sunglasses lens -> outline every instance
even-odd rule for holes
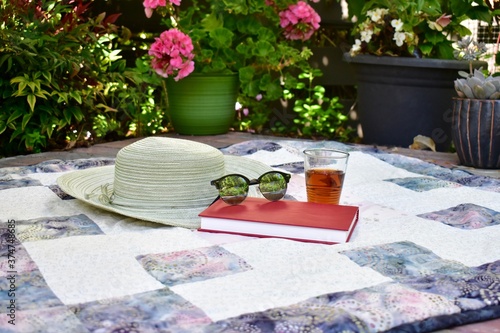
[[[280,173],[276,172],[271,172],[262,176],[260,179],[259,189],[263,196],[268,200],[272,201],[276,201],[282,199],[286,193],[287,187],[287,181],[284,176]]]
[[[230,175],[220,180],[219,185],[219,194],[223,201],[228,204],[233,205],[239,204],[244,201],[247,196],[248,192],[249,186],[248,182],[243,178],[239,176],[234,175]]]

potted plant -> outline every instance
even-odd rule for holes
[[[358,111],[363,133],[363,142],[373,144],[403,146],[409,146],[417,135],[423,135],[431,138],[435,143],[438,150],[446,151],[450,149],[451,141],[450,127],[451,99],[455,95],[452,82],[458,70],[466,70],[470,63],[454,59],[453,52],[453,44],[456,37],[468,35],[472,33],[461,23],[466,19],[471,18],[487,21],[492,20],[488,8],[481,4],[473,6],[471,0],[444,1],[432,0],[418,1],[396,0],[374,0],[366,3],[358,13],[358,20],[353,29],[355,43],[344,59],[354,66],[358,82]],[[473,62],[474,67],[486,66],[486,62]]]
[[[175,131],[185,134],[216,134],[227,132],[234,118],[236,98],[244,108],[262,109],[268,102],[277,100],[282,97],[284,87],[294,79],[293,70],[306,68],[311,51],[303,46],[303,42],[309,39],[319,27],[320,17],[305,1],[287,0],[277,0],[273,1],[259,0],[248,2],[199,0],[185,1],[181,5],[180,0],[163,1],[163,6],[159,0],[146,0],[144,3],[146,15],[150,17],[155,13],[161,14],[163,23],[167,28],[151,45],[149,53],[152,57],[152,65],[158,74],[166,78],[170,115]],[[193,79],[209,81],[209,87],[215,87],[219,76],[223,76],[231,88],[219,87],[214,93],[198,85],[193,90]],[[224,115],[214,98],[230,90],[230,95],[223,103],[228,111]],[[210,115],[208,109],[209,105],[214,105],[218,115]],[[190,105],[186,106],[176,98],[186,96]],[[219,118],[218,124],[210,123]]]
[[[500,169],[500,77],[493,74],[485,74],[481,71],[471,67],[469,73],[461,72],[462,77],[454,80],[454,86],[458,96],[453,98],[452,128],[452,135],[457,154],[462,165],[478,168],[493,169]],[[486,52],[485,44],[474,41],[469,37],[457,43],[459,48],[455,53],[457,58],[469,61],[473,61]]]

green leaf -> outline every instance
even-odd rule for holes
[[[46,128],[46,130],[45,128],[47,134],[49,138],[51,138],[54,128],[55,127],[51,125],[53,124],[49,124]]]
[[[418,4],[416,9],[415,12],[419,12],[421,11],[428,14],[432,16],[437,16],[441,14],[441,3],[437,0],[418,0]]]
[[[73,110],[73,116],[74,116],[76,120],[80,122],[84,118],[84,114],[83,114],[81,109],[79,107],[75,107]]]
[[[49,82],[53,81],[52,80],[52,76],[51,72],[47,71],[43,71],[42,74],[45,79]]]
[[[64,92],[54,92],[58,97],[57,102],[59,103],[63,103],[64,101],[67,105],[68,101],[68,93]]]
[[[473,20],[478,20],[483,21],[489,24],[491,24],[493,20],[493,17],[487,7],[483,5],[479,5],[477,6],[469,6],[469,7],[466,13],[467,13],[468,17]]]
[[[9,54],[5,54],[1,57],[0,58],[0,66],[4,65],[3,64],[6,60],[10,60],[11,59],[11,55]],[[10,67],[11,66],[8,66],[7,71],[9,71]]]
[[[31,113],[32,112],[34,112],[34,110],[36,102],[36,96],[33,94],[28,94],[27,97],[27,101],[30,106]]]
[[[263,27],[259,25],[258,36],[259,40],[264,41],[268,41],[272,43],[274,43],[276,40],[276,33],[272,30],[265,27]]]
[[[313,90],[318,93],[325,94],[326,90],[323,86],[318,85],[316,86],[315,86]]]
[[[440,43],[436,45],[436,46],[438,57],[441,59],[454,59],[454,55],[453,53],[454,49],[447,43]]]
[[[275,51],[275,49],[272,44],[266,41],[258,41],[255,45],[255,46],[252,50],[252,54],[258,56],[262,57],[266,57],[271,54]]]
[[[104,112],[117,112],[118,110],[114,108],[112,108],[102,103],[100,103],[94,106],[98,108],[103,108],[104,110]]]
[[[211,64],[212,69],[217,72],[220,72],[226,68],[226,62],[222,59],[218,57],[216,58],[214,58]]]
[[[219,49],[231,47],[233,35],[235,34],[226,28],[221,27],[215,29],[211,31],[210,32],[209,34],[212,39],[210,43],[211,46],[215,48],[221,48]]]
[[[208,31],[212,31],[218,28],[219,28],[223,27],[224,23],[223,21],[219,19],[215,13],[211,13],[211,14],[207,16],[201,21],[203,28],[207,30]]]
[[[295,89],[301,90],[306,88],[306,84],[303,82],[297,82],[296,87],[295,85]]]
[[[95,19],[97,23],[101,23],[104,19],[106,17],[106,13],[104,12],[100,14],[95,18]]]
[[[24,76],[19,76],[12,78],[10,81],[11,84],[23,82],[26,82],[27,80],[28,79]]]
[[[26,126],[31,118],[33,114],[34,113],[27,113],[29,114],[25,114],[23,117],[21,125],[22,130],[24,131]]]
[[[247,15],[249,10],[246,0],[223,0],[224,4],[227,10],[233,11],[237,14],[240,14]]]
[[[349,17],[357,16],[359,18],[361,15],[363,7],[364,6],[366,1],[364,0],[349,0],[348,13]]]
[[[258,80],[254,80],[247,83],[242,84],[242,91],[249,96],[253,97],[257,96],[260,92],[260,87],[259,89],[260,81]]]
[[[66,124],[71,124],[71,119],[73,115],[71,108],[67,107],[69,108],[64,109],[63,113]]]
[[[272,82],[273,79],[272,78],[270,74],[265,74],[260,77],[259,88],[262,90],[267,90],[268,85]]]
[[[36,92],[35,91],[35,96],[38,97],[45,99],[47,99],[45,95],[49,93],[48,92],[44,90],[40,90]]]
[[[113,50],[108,56],[110,60],[111,61],[113,62],[118,60],[122,58],[122,56],[120,54],[121,50],[117,49],[118,50]]]
[[[302,72],[304,73],[300,73],[298,76],[299,79],[309,79],[311,76],[311,74],[306,72]]]
[[[426,40],[435,45],[436,44],[442,42],[446,40],[446,37],[440,32],[436,31],[432,30],[434,31],[426,32],[425,35]]]
[[[239,69],[239,77],[241,82],[249,82],[253,79],[255,72],[255,68],[254,68],[251,66],[247,66]]]
[[[432,52],[433,46],[434,45],[428,44],[421,44],[420,47],[420,49],[424,55],[428,55]]]
[[[266,87],[266,95],[269,100],[278,100],[282,95],[282,89],[280,85],[275,82],[270,82]]]
[[[18,118],[24,114],[24,110],[21,108],[17,109],[8,117],[7,124],[9,124],[13,122],[14,120]]]
[[[238,35],[251,36],[259,35],[258,34],[261,28],[263,28],[262,23],[257,20],[253,17],[252,17],[248,15],[243,17],[239,17],[235,23]],[[266,39],[265,35],[263,38]]]
[[[140,58],[137,58],[135,61],[135,65],[139,72],[141,73],[145,73],[149,71],[150,67],[148,63],[144,61]]]
[[[18,136],[23,133],[23,130],[19,127],[17,127],[11,135],[10,142],[14,142],[12,141]]]
[[[74,90],[69,93],[69,94],[72,98],[80,104],[82,104],[82,97],[80,93]]]
[[[16,96],[22,96],[28,94],[24,91],[27,85],[27,82],[24,81],[19,83],[17,93],[16,91]]]
[[[0,124],[0,134],[2,134],[7,128],[7,124],[5,122],[1,121]]]

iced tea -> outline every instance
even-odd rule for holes
[[[305,174],[306,178],[307,200],[311,202],[333,204],[339,204],[342,188],[345,172],[345,171],[326,168],[315,168],[307,170]]]

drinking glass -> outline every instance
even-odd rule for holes
[[[332,204],[339,204],[341,194],[349,156],[349,153],[340,150],[321,148],[312,148],[304,150],[305,159],[304,169],[305,167],[305,173],[307,196],[307,200],[310,202]]]

